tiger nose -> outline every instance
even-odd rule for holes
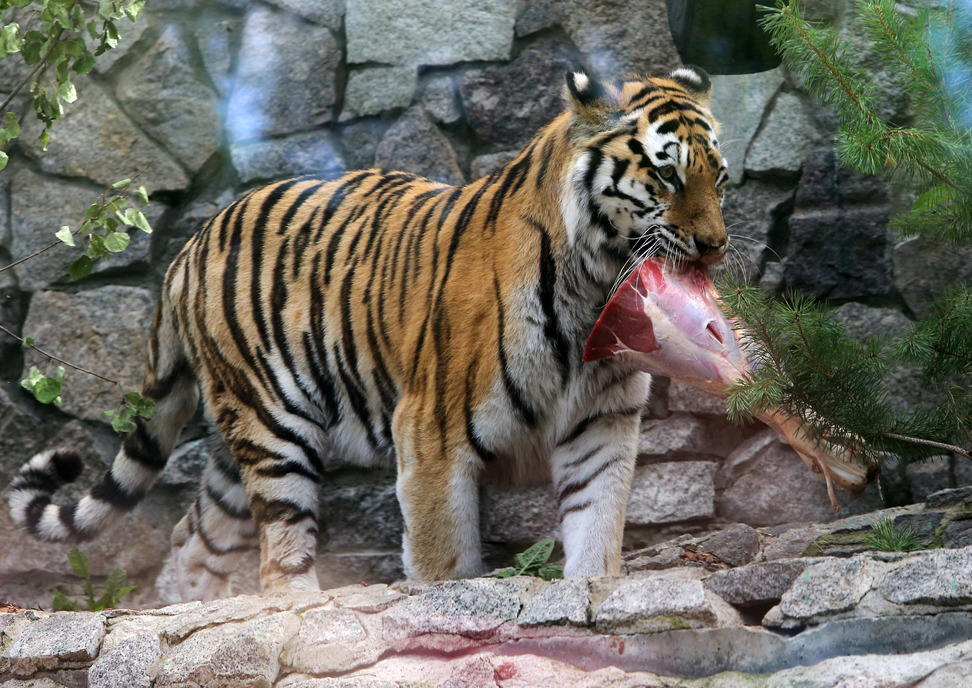
[[[728,238],[717,244],[710,244],[702,240],[697,237],[693,237],[693,241],[700,260],[705,263],[709,264],[717,262],[723,257],[726,252],[728,245]]]

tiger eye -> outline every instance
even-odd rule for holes
[[[675,173],[675,167],[672,165],[665,165],[658,168],[658,173],[662,178],[667,180],[672,178]]]

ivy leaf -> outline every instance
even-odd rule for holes
[[[85,277],[91,273],[94,264],[92,259],[88,255],[83,255],[71,263],[69,270],[69,274],[72,281],[76,281]]]
[[[63,242],[65,244],[72,247],[76,246],[74,235],[69,226],[66,225],[61,227],[59,231],[55,233],[56,238]]]
[[[553,551],[555,544],[555,539],[547,538],[536,543],[523,552],[514,556],[514,565],[521,573],[534,566],[539,566],[545,564],[549,559]]]
[[[130,243],[130,236],[124,232],[110,232],[105,238],[104,244],[106,249],[113,253],[118,253],[124,251]]]

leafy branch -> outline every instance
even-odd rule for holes
[[[514,567],[499,570],[492,575],[493,577],[504,578],[521,575],[538,577],[548,581],[563,578],[563,566],[547,564],[555,545],[555,539],[545,539],[536,543],[521,553],[514,555]]]
[[[75,547],[68,554],[68,559],[74,575],[82,580],[85,604],[88,611],[93,612],[116,607],[137,585],[125,586],[127,574],[125,570],[119,569],[114,570],[105,581],[101,595],[97,594],[91,579],[88,558]],[[53,611],[81,611],[78,601],[70,599],[56,587],[53,590]]]

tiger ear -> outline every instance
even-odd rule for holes
[[[580,122],[594,128],[599,129],[609,127],[615,123],[620,115],[621,109],[615,96],[599,81],[582,70],[567,72],[565,76],[566,90],[564,96],[568,107]]]
[[[710,109],[712,85],[708,74],[702,69],[692,64],[675,69],[670,73],[669,78],[676,82],[688,91],[695,100],[706,109]]]

